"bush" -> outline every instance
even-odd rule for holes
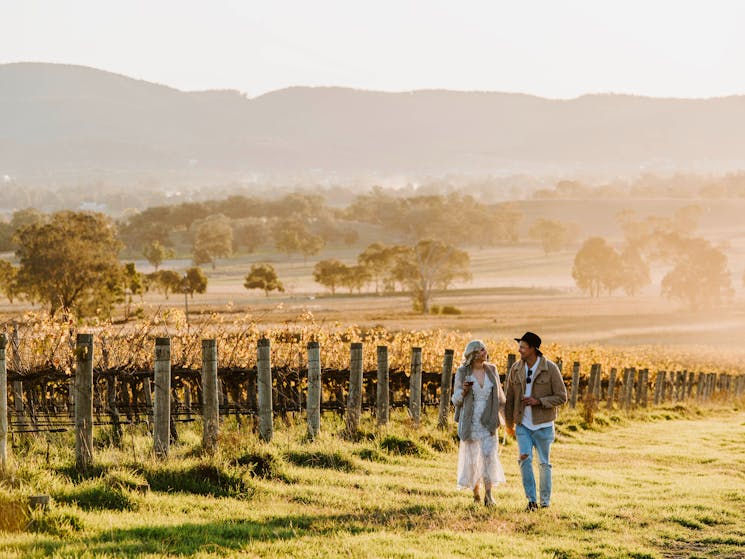
[[[264,479],[286,480],[286,476],[283,470],[283,463],[281,458],[270,452],[260,451],[247,452],[235,459],[236,464],[247,468],[253,476]]]
[[[395,435],[389,435],[381,440],[380,445],[383,449],[390,453],[398,455],[425,456],[426,454],[425,450],[416,442],[410,439],[402,438]]]
[[[447,305],[441,308],[441,314],[446,315],[458,315],[462,314],[462,310],[456,307]]]
[[[63,538],[68,537],[77,532],[81,531],[83,527],[82,521],[76,515],[57,511],[44,511],[34,514],[27,528],[29,532],[42,533]]]
[[[297,466],[319,468],[331,469],[348,472],[353,472],[356,468],[355,463],[339,451],[330,452],[316,451],[291,451],[286,454],[288,460]]]
[[[159,468],[147,469],[142,472],[153,491],[180,492],[219,497],[238,497],[247,498],[253,496],[255,489],[247,476],[249,472],[241,472],[236,469],[222,467],[209,463],[202,462],[197,464],[182,466],[173,466],[167,465]]]
[[[70,504],[74,503],[84,510],[111,510],[120,511],[137,509],[137,504],[131,497],[126,489],[120,485],[111,486],[104,477],[82,481],[71,489],[58,491],[53,494],[53,498],[60,502]]]

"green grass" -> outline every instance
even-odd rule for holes
[[[517,448],[511,440],[500,451],[508,482],[494,490],[497,506],[491,509],[473,503],[469,493],[455,490],[456,444],[452,443],[453,426],[445,432],[438,431],[429,413],[419,428],[414,428],[404,413],[395,414],[391,425],[378,431],[369,417],[360,427],[372,435],[351,443],[340,435],[344,425],[334,415],[324,416],[322,432],[314,442],[307,439],[303,422],[276,430],[274,442],[262,443],[228,419],[222,427],[220,451],[213,458],[199,454],[200,435],[194,423],[185,427],[167,462],[152,458],[148,433],[136,429],[125,434],[126,450],[105,447],[96,452],[96,468],[87,476],[70,476],[74,459],[66,433],[51,438],[48,462],[46,441],[31,442],[23,456],[14,456],[14,474],[0,482],[2,503],[37,493],[51,493],[55,500],[46,512],[32,511],[26,530],[0,533],[0,557],[12,559],[52,557],[187,557],[210,558],[239,557],[424,557],[635,558],[663,559],[667,557],[738,558],[745,556],[745,417],[740,409],[657,409],[652,412],[598,413],[590,426],[583,422],[581,411],[563,413],[557,441],[552,448],[554,491],[552,508],[526,514],[516,458]],[[123,507],[105,491],[121,497]],[[146,481],[151,490],[139,490]]]

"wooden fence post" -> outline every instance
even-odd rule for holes
[[[203,447],[209,454],[213,454],[217,449],[219,430],[219,421],[220,417],[218,395],[218,363],[217,344],[215,339],[202,339],[202,369],[201,373],[203,401]]]
[[[704,390],[704,382],[705,376],[703,372],[699,372],[698,375],[696,385],[696,397],[700,402],[703,398]]]
[[[363,354],[363,347],[362,343],[356,342],[351,344],[350,351],[350,370],[349,389],[346,413],[345,415],[346,433],[348,437],[355,437],[358,430],[362,407]]]
[[[312,341],[307,343],[308,380],[307,399],[306,407],[307,413],[307,430],[309,438],[313,439],[320,433],[321,401],[321,375],[320,346],[319,342]]]
[[[4,474],[7,470],[7,442],[8,424],[7,401],[7,376],[6,357],[7,337],[5,333],[0,333],[0,474]]]
[[[257,372],[259,421],[259,435],[262,440],[268,442],[272,440],[273,436],[273,414],[272,391],[271,350],[269,339],[263,338],[258,340],[257,349]]]
[[[452,372],[454,357],[454,350],[450,349],[446,349],[444,354],[443,365],[441,375],[440,400],[438,420],[438,427],[442,429],[446,428],[449,423],[449,416],[452,380]],[[499,382],[499,377],[496,381]]]
[[[674,399],[675,375],[675,371],[670,371],[667,377],[666,383],[666,387],[667,393],[666,399],[673,403]]]
[[[79,472],[85,472],[91,467],[93,460],[93,340],[92,334],[77,334],[76,345],[76,363],[75,386],[75,431],[76,453],[76,467]]]
[[[627,411],[632,407],[633,398],[633,394],[635,375],[636,372],[634,368],[627,368],[625,370],[624,393],[625,391],[624,400],[624,406]]]
[[[636,385],[635,390],[635,396],[634,400],[636,407],[641,406],[642,402],[644,389],[643,388],[643,376],[644,370],[640,369],[638,372]]]
[[[573,364],[572,377],[570,404],[571,408],[575,408],[577,400],[578,395],[579,383],[579,375],[580,363],[575,361]]]
[[[411,351],[410,385],[409,404],[409,413],[415,425],[419,425],[421,418],[422,386],[422,348],[418,347],[413,347]]]
[[[615,385],[616,381],[617,369],[615,368],[611,368],[609,378],[606,409],[612,409],[614,400]]]
[[[641,403],[642,407],[647,408],[648,406],[648,392],[649,370],[646,368],[641,370]]]
[[[14,404],[14,413],[18,424],[23,428],[26,424],[23,396],[23,383],[19,380],[13,381],[12,388]],[[14,320],[11,342],[13,370],[17,375],[21,373],[21,364],[19,343],[18,324]],[[74,387],[74,378],[71,383]],[[71,395],[74,390],[70,390]]]
[[[388,346],[377,346],[377,362],[376,407],[377,422],[380,426],[388,424],[389,419],[389,375]]]
[[[155,389],[154,394],[153,410],[154,426],[153,430],[154,450],[158,458],[163,459],[168,457],[170,445],[171,371],[171,338],[155,338],[154,385]]]

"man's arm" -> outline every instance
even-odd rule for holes
[[[566,403],[568,399],[566,387],[558,367],[554,366],[551,366],[549,372],[552,391],[551,395],[541,398],[540,397],[541,406],[547,408],[558,407]]]

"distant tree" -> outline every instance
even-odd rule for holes
[[[11,251],[15,249],[15,245],[13,243],[13,236],[14,230],[13,226],[9,223],[4,222],[0,222],[0,252]]]
[[[61,310],[72,310],[82,315],[97,307],[96,302],[106,300],[113,295],[113,286],[117,284],[122,268],[116,256],[122,245],[116,238],[113,226],[104,215],[96,213],[64,211],[53,214],[48,222],[36,223],[23,227],[16,232],[15,240],[18,246],[16,251],[20,264],[17,279],[18,290],[31,300],[47,304],[52,315]]]
[[[638,294],[643,288],[651,283],[649,265],[636,247],[626,246],[620,254],[620,282],[622,287],[627,295],[634,296]]]
[[[621,285],[620,257],[617,251],[607,243],[605,239],[598,237],[593,237],[586,240],[575,256],[572,275],[578,287],[588,292],[593,298],[600,295],[601,289],[605,289],[610,293]]]
[[[688,239],[677,255],[674,267],[663,278],[661,286],[663,295],[672,299],[677,299],[687,304],[690,308],[695,309],[719,305],[730,300],[733,294],[730,274],[727,268],[727,258],[723,251],[711,245],[709,241],[699,238]]]
[[[342,279],[342,284],[349,289],[350,295],[355,289],[359,294],[362,289],[372,278],[370,271],[365,266],[357,265],[347,267]]]
[[[202,294],[206,292],[208,282],[208,278],[199,267],[192,267],[187,269],[181,280],[179,292],[189,295],[193,300],[194,293]]]
[[[171,225],[165,223],[160,215],[155,210],[159,208],[152,208],[141,213],[130,216],[119,224],[119,237],[128,249],[135,251],[150,243],[158,242],[164,246],[171,246],[170,233],[172,229]],[[160,208],[159,212],[166,212],[167,208]]]
[[[248,253],[252,253],[256,251],[259,246],[263,244],[266,240],[267,235],[265,226],[261,223],[257,221],[251,221],[243,224],[236,228],[234,239],[235,244],[239,246],[243,246]]]
[[[233,231],[228,218],[223,215],[219,214],[208,217],[197,223],[196,227],[193,251],[193,261],[196,266],[203,264],[211,264],[213,269],[216,269],[216,259],[226,257],[232,254],[233,242]]]
[[[530,238],[539,241],[546,255],[562,250],[567,245],[569,232],[568,228],[564,223],[557,221],[540,218],[534,222],[529,231]]]
[[[16,286],[18,269],[6,260],[0,259],[0,293],[3,293],[12,304],[16,295],[17,285]]]
[[[308,257],[318,254],[322,250],[325,245],[324,240],[320,236],[314,235],[310,235],[301,239],[300,246],[300,251],[303,255],[304,260],[307,264]]]
[[[249,272],[245,278],[244,285],[245,289],[261,289],[265,291],[265,295],[268,297],[270,291],[285,292],[282,282],[279,279],[273,266],[269,264],[253,264]]]
[[[123,280],[123,288],[125,300],[125,320],[129,319],[131,312],[131,308],[134,296],[143,296],[145,289],[144,284],[145,282],[144,275],[136,270],[134,263],[127,263],[124,267],[122,276]]]
[[[172,258],[175,254],[173,249],[163,246],[160,241],[154,240],[145,245],[143,250],[143,254],[150,264],[154,266],[156,273],[160,265],[166,258]]]
[[[318,261],[313,269],[313,277],[316,282],[330,289],[332,294],[334,294],[338,285],[343,285],[348,273],[348,267],[340,261],[333,259]]]
[[[43,223],[47,220],[47,216],[34,207],[28,207],[28,208],[17,210],[13,212],[10,224],[14,231],[16,231],[31,225],[35,225]]]
[[[180,274],[172,270],[160,270],[145,276],[144,286],[148,291],[151,287],[160,292],[168,299],[169,297],[169,293],[176,293],[180,292],[182,277]]]
[[[371,277],[375,283],[375,292],[379,293],[381,280],[389,274],[394,263],[397,252],[393,247],[390,247],[378,242],[369,245],[359,254],[357,258],[359,265],[364,266],[368,270]]]
[[[398,255],[395,269],[399,280],[409,288],[412,294],[414,309],[425,314],[429,313],[434,291],[438,289],[446,289],[456,279],[470,279],[470,259],[468,253],[441,241],[431,240],[424,240],[419,242],[407,251]]]
[[[298,253],[303,254],[305,261],[310,256],[318,253],[323,247],[325,243],[322,237],[312,234],[304,224],[296,220],[287,219],[276,222],[272,231],[276,248],[289,256],[294,253]]]

